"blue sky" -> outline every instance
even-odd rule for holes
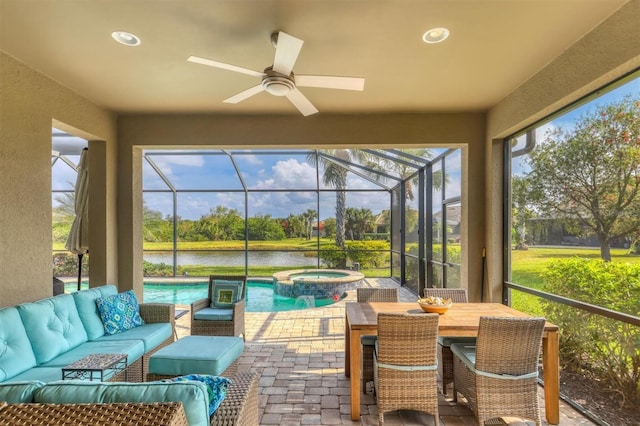
[[[298,215],[310,209],[318,211],[321,219],[335,216],[335,194],[321,192],[319,209],[315,189],[318,185],[316,168],[307,161],[307,153],[292,154],[292,152],[270,154],[254,150],[250,155],[248,151],[232,151],[242,179],[249,190],[277,190],[277,192],[250,192],[248,196],[249,216],[269,214],[273,217],[286,217],[291,214]],[[178,197],[178,216],[195,220],[218,205],[244,212],[245,200],[240,179],[228,155],[220,155],[220,150],[212,154],[202,152],[185,155],[169,155],[149,153],[149,157],[179,192]],[[350,172],[346,186],[353,191],[347,192],[347,207],[368,208],[375,214],[389,208],[390,195],[379,186]],[[147,206],[166,215],[171,213],[172,198],[169,193],[147,193],[144,198]],[[144,189],[168,189],[166,185],[147,161],[143,165]],[[459,186],[459,159],[451,161],[451,187]],[[208,189],[224,191],[215,193],[194,192]],[[327,188],[320,175],[320,188]],[[385,185],[392,186],[394,181],[386,181]],[[378,190],[373,192],[365,190]]]
[[[593,100],[578,107],[562,115],[555,118],[549,122],[544,124],[536,129],[536,143],[540,144],[544,143],[548,132],[554,129],[561,128],[564,130],[571,130],[580,117],[593,112],[598,106],[612,103],[623,98],[628,95],[640,95],[640,76],[602,95]],[[528,168],[525,161],[526,155],[512,159],[513,174],[520,175],[527,172]],[[524,136],[519,139],[518,148],[522,148],[524,143]]]

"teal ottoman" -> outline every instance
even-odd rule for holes
[[[231,376],[237,372],[237,360],[244,350],[244,341],[241,337],[218,336],[186,336],[152,354],[149,359],[148,372],[146,380],[151,381],[191,374],[202,374]]]

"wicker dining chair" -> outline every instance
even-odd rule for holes
[[[245,312],[246,276],[233,276],[211,275],[209,279],[208,297],[194,301],[191,305],[191,335],[224,336],[245,336]]]
[[[366,393],[366,384],[374,381],[373,370],[373,357],[374,347],[377,337],[374,335],[361,335],[362,353],[361,362],[362,380],[361,389]],[[398,288],[357,288],[357,302],[399,302]]]
[[[522,417],[533,420],[537,426],[542,425],[537,390],[538,364],[545,322],[545,318],[524,318],[480,317],[476,347],[460,343],[450,345],[454,358],[454,393],[459,392],[466,397],[469,406],[474,413],[479,425],[484,425],[487,420],[505,415]]]
[[[402,409],[426,412],[434,416],[434,426],[439,426],[437,375],[437,342],[439,314],[420,314],[386,313],[380,312],[378,316],[378,338],[374,355],[374,380],[380,426],[384,423],[384,413]]]
[[[442,382],[442,390],[444,395],[447,395],[447,389],[448,385],[453,384],[453,355],[450,349],[451,343],[460,343],[475,344],[476,337],[442,337],[438,336],[438,364],[439,376]],[[438,297],[446,299],[451,299],[453,303],[468,303],[467,289],[462,288],[424,288],[424,297]],[[457,398],[454,392],[453,398],[455,402]]]

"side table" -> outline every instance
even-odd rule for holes
[[[92,354],[62,368],[62,380],[76,379],[87,380],[91,381],[95,380],[104,381],[105,377],[110,378],[124,371],[126,382],[127,354]]]

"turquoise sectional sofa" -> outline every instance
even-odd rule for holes
[[[80,404],[97,405],[127,402],[132,408],[129,415],[118,414],[122,420],[117,424],[151,424],[148,419],[137,418],[136,405],[144,403],[178,402],[182,403],[188,424],[192,426],[258,426],[258,374],[246,372],[234,375],[225,397],[213,416],[209,416],[210,394],[204,382],[194,381],[129,383],[117,382],[96,382],[72,380],[64,381],[60,380],[47,383],[36,381],[8,382],[0,383],[0,412],[4,401],[10,405],[18,404],[28,407],[38,407],[44,411],[49,404],[60,404],[71,405]],[[83,425],[92,420],[85,417]],[[105,421],[104,417],[95,420]]]
[[[95,299],[118,295],[116,286],[107,285],[74,293],[59,295],[37,301],[0,309],[0,411],[9,404],[23,404],[30,406],[53,404],[95,404],[128,403],[133,405],[147,403],[182,402],[189,426],[221,425],[254,426],[258,425],[258,376],[252,373],[238,373],[233,376],[225,397],[213,416],[209,417],[210,390],[204,383],[196,381],[160,382],[145,382],[150,355],[174,341],[175,312],[173,304],[139,304],[139,312],[144,324],[119,333],[107,335]],[[104,377],[104,381],[62,380],[62,368],[89,355],[99,353],[127,353],[128,363],[125,382],[124,373]],[[126,424],[142,423],[141,419],[135,419],[135,408]]]
[[[104,353],[126,353],[128,357],[127,382],[143,382],[146,375],[150,355],[174,341],[174,304],[140,304],[140,315],[144,321],[143,325],[112,335],[107,335],[96,304],[96,299],[117,294],[117,288],[113,285],[107,285],[74,293],[59,295],[37,301],[0,309],[0,383],[32,381],[50,382],[62,379],[62,368],[91,354]],[[118,380],[123,377],[108,377],[104,380]]]

